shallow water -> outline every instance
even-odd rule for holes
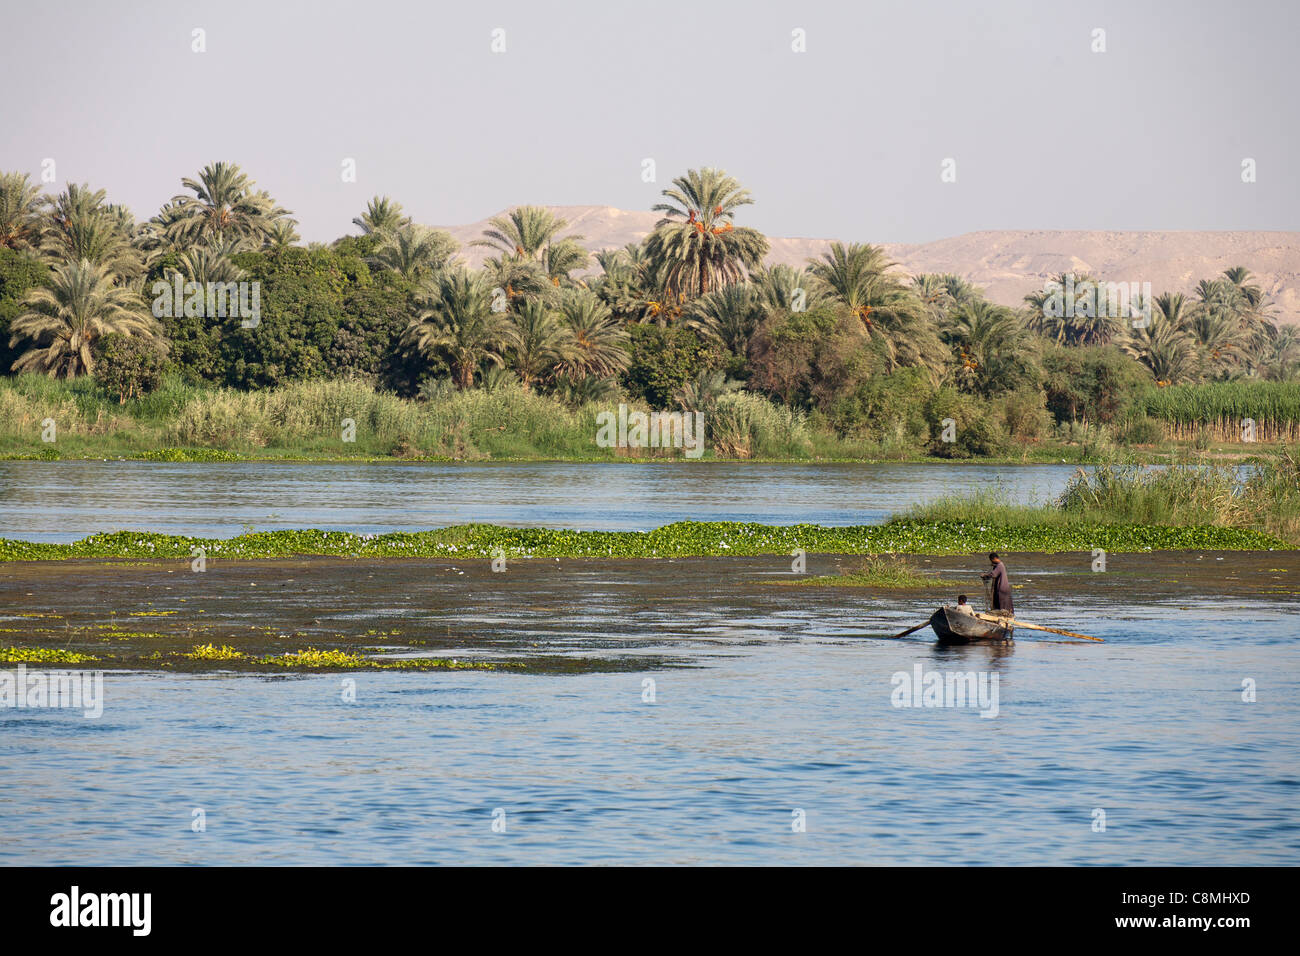
[[[312,561],[212,565],[204,576],[124,565],[111,586],[97,585],[81,563],[65,588],[54,565],[0,565],[0,624],[29,608],[127,614],[139,606],[188,607],[233,623],[295,624],[313,612],[324,626],[386,627],[400,621],[405,636],[446,634],[462,652],[645,657],[644,669],[566,675],[454,672],[251,676],[107,672],[103,717],[85,720],[79,712],[0,708],[0,863],[305,863],[1300,864],[1300,558],[1296,553],[1111,555],[1106,573],[1090,572],[1091,554],[1009,557],[1020,616],[1101,636],[1105,644],[1054,643],[1022,630],[1012,647],[937,648],[928,629],[899,642],[879,639],[927,617],[935,596],[770,585],[789,576],[789,558],[514,562],[505,574],[435,560],[375,565]],[[852,467],[816,480],[779,468],[774,492],[740,474],[723,483],[728,493],[685,505],[688,516],[735,516],[770,500],[791,521],[863,521],[859,497],[870,482]],[[919,665],[923,671],[997,678],[997,707],[894,707],[895,678]],[[177,508],[185,480],[154,480],[162,498],[130,505],[166,531],[230,519],[204,516],[198,501]],[[616,501],[653,479],[622,470],[573,508],[598,520],[596,501]],[[517,491],[488,521],[513,512],[526,524],[571,524]],[[976,559],[931,559],[956,589],[975,592]],[[34,481],[71,482],[62,464],[26,474]],[[925,488],[978,475],[961,467],[938,473]],[[810,555],[808,572],[824,575],[842,558]],[[414,503],[449,514],[469,502]],[[7,534],[30,527],[6,508]],[[518,482],[505,469],[491,479],[506,490]],[[206,830],[191,831],[194,809],[206,812]],[[345,679],[355,680],[356,702],[341,700]],[[1243,701],[1244,681],[1254,681],[1257,700]],[[793,832],[794,812],[802,810],[807,832]],[[322,507],[314,490],[300,508]]]
[[[842,525],[877,523],[917,502],[983,489],[1005,492],[1010,501],[1045,502],[1061,494],[1075,465],[762,464],[686,462],[577,464],[554,463],[374,464],[292,463],[161,463],[130,461],[71,461],[63,462],[0,462],[0,537],[69,542],[95,532],[135,530],[225,538],[253,529],[312,528],[369,533],[476,523],[603,530],[649,530],[679,520],[740,520],[775,524],[812,523]]]

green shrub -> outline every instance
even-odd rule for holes
[[[118,334],[110,334],[99,339],[95,345],[94,378],[108,395],[124,405],[130,399],[142,396],[156,389],[161,381],[166,360],[165,347],[162,343],[139,336],[125,336]]]
[[[631,325],[629,329],[628,349],[631,357],[622,379],[629,395],[653,408],[662,409],[673,407],[675,394],[702,371],[720,369],[725,363],[725,356],[718,347],[708,345],[692,330],[681,326]]]

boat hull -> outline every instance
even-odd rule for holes
[[[936,610],[930,620],[930,625],[937,635],[941,644],[1002,643],[1013,640],[1013,630],[1011,626],[992,623],[956,611],[947,607]]]

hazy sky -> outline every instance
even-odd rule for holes
[[[341,2],[82,0],[2,3],[7,94],[0,115],[0,169],[40,173],[43,159],[56,160],[57,184],[89,182],[146,219],[205,164],[224,158],[238,163],[297,216],[305,239],[325,241],[346,233],[372,194],[389,194],[425,224],[470,223],[513,204],[603,204],[647,210],[673,176],[693,166],[722,166],[751,189],[756,201],[738,220],[770,234],[880,242],[925,241],[979,229],[1300,229],[1300,126],[1298,122],[1300,3],[1293,0],[1062,2],[1043,0],[832,2],[825,0],[518,2]],[[1244,157],[1257,160],[1257,183],[1240,181]],[[940,182],[941,162],[955,158],[957,182]],[[357,182],[341,182],[342,161],[356,160]],[[642,182],[644,158],[655,159],[658,182]],[[191,51],[193,29],[206,30],[206,53]],[[1097,27],[1105,29],[1106,53],[1091,52]],[[491,52],[495,28],[505,30],[505,53]],[[795,29],[806,31],[806,53],[791,50]]]

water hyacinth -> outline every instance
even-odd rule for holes
[[[1083,520],[1007,525],[962,521],[928,521],[906,518],[879,525],[830,527],[808,524],[781,526],[735,522],[678,522],[648,532],[510,528],[483,524],[465,525],[425,531],[366,535],[316,530],[283,530],[251,533],[225,540],[139,532],[98,533],[67,545],[0,539],[0,560],[55,560],[75,557],[189,559],[195,546],[222,560],[315,556],[355,558],[412,557],[491,558],[497,550],[513,558],[590,557],[640,558],[657,557],[787,555],[799,548],[809,553],[874,554],[967,554],[991,551],[1032,552],[1090,551],[1098,547],[1116,553],[1161,550],[1263,550],[1291,548],[1287,541],[1256,530],[1214,526],[1177,527],[1133,524],[1099,524]]]

